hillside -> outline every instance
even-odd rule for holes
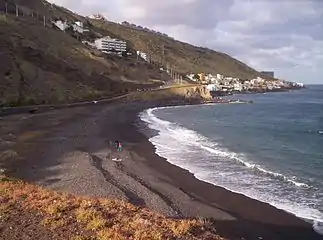
[[[262,75],[255,70],[223,53],[216,52],[209,49],[197,47],[142,29],[134,29],[128,26],[102,20],[95,20],[83,17],[68,10],[42,0],[7,0],[7,11],[5,7],[5,0],[0,0],[0,57],[1,64],[0,71],[0,105],[11,106],[38,104],[70,102],[116,96],[138,88],[156,86],[156,80],[166,81],[172,79],[168,75],[160,71],[160,67],[170,66],[177,72],[183,75],[192,72],[222,73],[227,76],[234,76],[242,78],[249,78]],[[81,43],[81,40],[92,40],[101,36],[107,36],[116,37],[126,41],[130,52],[134,53],[138,50],[145,52],[152,57],[153,64],[146,63],[142,60],[137,60],[135,56],[124,58],[105,56]],[[53,28],[51,22],[55,19],[63,19],[70,22],[81,21],[90,32],[82,36],[67,34]],[[18,18],[16,14],[16,6],[18,6]],[[43,16],[46,18],[44,27]]]
[[[104,56],[99,52],[90,48],[71,36],[48,26],[44,27],[42,22],[30,17],[17,17],[11,14],[0,14],[0,59],[1,63],[0,70],[0,105],[14,106],[23,105],[70,102],[108,97],[119,95],[138,88],[156,85],[155,81],[150,80],[162,79],[162,75],[158,68],[143,61],[137,61],[135,57],[122,58],[111,56]],[[56,11],[58,15],[74,17],[75,15],[62,11]],[[27,3],[32,6],[39,1],[31,1]],[[163,80],[167,80],[167,76],[163,76]]]
[[[175,40],[169,37],[129,26],[107,21],[89,19],[92,24],[97,27],[108,31],[132,43],[135,48],[150,55],[154,61],[159,62],[163,61],[164,65],[169,64],[179,73],[184,74],[202,72],[215,74],[218,73],[228,76],[244,78],[252,78],[263,75],[254,69],[224,53],[214,51],[210,49],[193,46],[189,44]]]

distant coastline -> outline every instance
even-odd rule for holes
[[[297,90],[305,89],[307,88],[305,85],[301,87],[299,86],[284,87],[272,89],[256,88],[247,90],[237,91],[213,91],[211,90],[210,92],[213,97],[227,96],[235,94],[255,94],[262,93],[281,92],[287,92]]]

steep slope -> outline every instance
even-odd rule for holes
[[[140,29],[103,20],[96,20],[85,18],[66,9],[42,0],[0,0],[0,30],[0,59],[1,63],[0,72],[0,105],[22,105],[48,103],[70,102],[118,95],[143,86],[148,87],[157,85],[156,80],[170,80],[169,76],[158,69],[162,66],[171,66],[177,73],[186,74],[192,72],[222,73],[227,76],[233,76],[243,78],[251,78],[262,74],[225,54],[216,52],[209,49],[196,47],[188,44],[180,42],[163,35]],[[152,57],[154,64],[147,63],[142,60],[137,60],[135,56],[126,58],[108,57],[82,44],[79,40],[92,40],[97,37],[107,35],[125,40],[128,44],[130,53],[139,50],[147,53]],[[64,33],[52,27],[52,20],[59,18],[72,22],[79,20],[91,31],[83,36]],[[16,14],[16,6],[18,6],[18,18]],[[43,21],[45,15],[45,27]],[[5,10],[9,14],[4,14]]]
[[[47,8],[50,4],[36,0],[28,2],[34,9],[19,6],[19,11],[24,11],[25,16],[16,17],[12,14],[0,14],[0,105],[11,106],[52,103],[70,102],[116,96],[138,88],[154,86],[160,84],[153,80],[163,79],[168,80],[166,76],[156,67],[143,61],[137,61],[135,57],[122,58],[104,55],[99,52],[88,47],[68,34],[51,28],[49,22],[45,28],[43,23],[34,18],[26,16],[26,13],[34,11],[42,19],[41,13],[50,13],[56,16],[68,16],[72,19],[78,17],[58,7],[59,11]],[[12,10],[13,5],[9,5],[8,11]]]
[[[266,77],[254,69],[224,53],[214,51],[206,48],[196,47],[189,44],[178,41],[161,34],[158,34],[143,28],[134,28],[129,24],[118,24],[113,22],[101,20],[94,20],[80,16],[64,8],[47,2],[43,0],[33,0],[29,1],[19,0],[14,1],[21,6],[27,6],[42,14],[53,17],[59,16],[68,20],[81,20],[88,26],[91,31],[103,35],[108,35],[126,40],[133,49],[139,50],[145,52],[151,56],[154,61],[166,67],[168,65],[181,74],[185,74],[193,72],[220,73],[229,76],[244,78],[253,78],[259,76]]]

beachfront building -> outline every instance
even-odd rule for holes
[[[235,82],[233,85],[233,90],[235,91],[239,91],[239,92],[243,90],[243,85],[239,82]]]
[[[218,90],[218,86],[215,84],[209,84],[205,87],[210,91],[217,91]]]
[[[199,80],[202,82],[205,82],[206,78],[204,73],[199,73],[198,76],[199,76]]]
[[[116,54],[120,56],[125,52],[127,51],[127,43],[124,41],[117,39],[112,38],[108,36],[102,38],[96,39],[94,43],[95,47],[105,53],[110,54]]]

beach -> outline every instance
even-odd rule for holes
[[[310,224],[290,214],[266,204],[196,179],[193,174],[169,163],[164,159],[155,154],[155,148],[149,141],[149,136],[143,134],[142,129],[152,135],[157,133],[147,130],[145,124],[139,120],[138,114],[148,108],[167,105],[167,103],[159,104],[155,102],[124,102],[120,101],[109,104],[97,104],[56,110],[35,114],[25,114],[6,116],[1,119],[0,140],[0,166],[9,175],[56,190],[84,196],[117,198],[125,200],[139,206],[145,207],[174,218],[212,218],[216,230],[219,235],[231,239],[323,239],[320,235],[314,232]],[[120,139],[124,148],[122,152],[118,152],[110,143]],[[113,161],[116,157],[122,161]]]

